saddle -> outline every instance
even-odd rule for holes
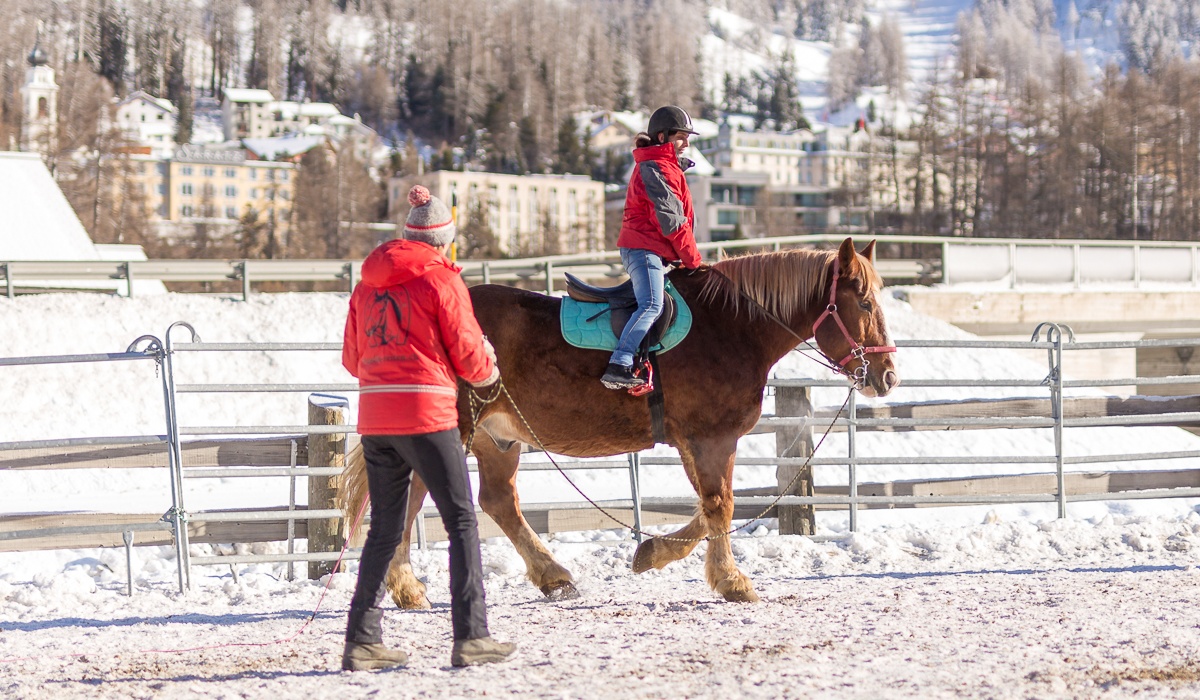
[[[570,273],[565,273],[568,297],[580,302],[607,305],[586,321],[593,321],[605,313],[609,314],[611,326],[614,335],[619,338],[630,318],[638,306],[631,279],[612,287],[601,287],[590,285]],[[677,318],[678,308],[674,296],[665,289],[663,296],[664,304],[663,311],[644,339],[642,349],[647,350],[659,344]]]

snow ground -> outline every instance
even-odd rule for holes
[[[493,632],[522,646],[510,664],[460,671],[450,669],[445,549],[415,552],[416,571],[429,584],[433,611],[388,613],[387,639],[414,654],[410,670],[353,675],[337,672],[341,633],[355,571],[335,578],[315,620],[298,640],[270,643],[293,636],[317,605],[323,583],[286,580],[284,565],[225,567],[196,567],[194,591],[178,595],[171,548],[134,548],[135,596],[126,598],[124,551],[91,550],[0,555],[0,695],[8,697],[268,697],[400,695],[407,697],[752,697],[1200,697],[1200,615],[1190,603],[1200,591],[1200,518],[1191,500],[1073,505],[1065,521],[1043,506],[863,511],[858,534],[848,534],[844,513],[822,514],[817,525],[826,542],[776,534],[771,520],[733,539],[735,557],[764,600],[758,605],[723,604],[705,584],[702,550],[662,570],[636,576],[629,571],[635,546],[613,531],[561,534],[547,544],[577,578],[582,599],[548,604],[524,578],[524,566],[506,540],[489,540],[483,551]],[[246,303],[190,294],[127,299],[69,293],[0,300],[0,357],[119,351],[143,333],[160,335],[175,320],[190,321],[206,341],[338,341],[346,300],[339,294],[259,295]],[[110,365],[0,368],[0,441],[163,432],[161,388],[151,362]],[[0,513],[73,510],[163,512],[170,503],[167,479],[151,470],[0,473]],[[210,353],[180,353],[178,382],[348,382],[333,353],[254,353],[234,359]],[[1046,449],[1046,438],[1031,430],[863,435],[860,454],[1024,454]],[[1047,369],[1007,351],[909,350],[898,357],[903,377],[1042,377]],[[303,423],[303,397],[270,395],[183,397],[179,412],[187,425]],[[1068,445],[1073,454],[1197,448],[1200,439],[1176,428],[1079,431]],[[189,495],[191,508],[278,504],[287,487],[213,479]],[[887,299],[888,322],[896,338],[971,337]],[[518,484],[526,501],[564,500],[573,494],[557,475],[527,473]],[[686,479],[677,467],[648,470],[642,489],[648,495],[689,495]],[[580,485],[597,498],[627,497],[627,477],[616,471],[579,474]],[[921,467],[889,467],[862,474],[864,480],[941,476]],[[900,387],[897,402],[962,397],[966,390],[921,390]],[[736,487],[773,484],[773,469],[739,467]],[[792,355],[775,369],[778,377],[811,374],[817,365]],[[740,456],[773,455],[773,437],[743,439]],[[1006,465],[961,465],[944,470],[956,474],[1019,471]],[[840,404],[844,392],[817,391],[817,405]],[[1165,468],[1163,463],[1133,462],[1116,468]],[[844,478],[835,471],[817,474],[827,484]],[[826,454],[845,454],[836,435]],[[181,654],[150,651],[201,648]]]

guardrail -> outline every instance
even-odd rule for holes
[[[1147,283],[1200,286],[1200,242],[1136,242],[1101,240],[988,239],[905,235],[881,235],[874,238],[881,244],[877,267],[887,283],[995,283],[1012,289],[1028,284],[1052,284],[1078,288],[1091,283],[1126,283],[1136,289]],[[253,293],[252,284],[264,282],[333,282],[350,291],[360,276],[361,260],[280,259],[272,260],[185,260],[163,259],[143,261],[0,261],[0,273],[7,297],[15,296],[19,283],[51,283],[57,281],[124,281],[127,295],[132,295],[134,279],[153,279],[165,282],[236,283],[244,300]],[[560,267],[589,278],[620,277],[624,274],[617,250],[520,259],[460,260],[464,276],[469,282],[506,283],[538,281],[548,294],[561,287]],[[836,245],[843,235],[819,234],[701,243],[697,246],[715,258],[738,251]],[[887,244],[919,245],[926,251],[919,259],[887,258]]]
[[[857,530],[859,508],[1015,503],[1057,503],[1059,517],[1066,517],[1069,502],[1200,496],[1200,469],[1147,472],[1068,472],[1066,468],[1120,461],[1200,460],[1200,450],[1163,453],[1153,448],[1119,454],[1071,455],[1064,448],[1063,431],[1083,426],[1200,425],[1200,396],[1122,402],[1109,399],[1086,406],[1087,398],[1064,397],[1065,391],[1109,386],[1198,385],[1200,376],[1066,380],[1063,374],[1063,354],[1076,350],[1153,347],[1196,347],[1200,340],[1073,342],[1069,329],[1044,323],[1032,341],[896,341],[905,353],[936,348],[1035,349],[1047,352],[1047,375],[989,381],[971,377],[940,379],[907,378],[898,390],[946,387],[1009,388],[1046,397],[939,402],[863,407],[852,393],[845,415],[811,407],[813,388],[846,387],[841,379],[772,379],[777,413],[763,416],[754,431],[776,433],[777,457],[737,457],[736,466],[776,466],[776,485],[740,491],[735,498],[735,519],[748,519],[775,501],[782,533],[785,522],[810,520],[814,511],[834,508],[848,511],[850,531]],[[111,536],[120,534],[128,552],[136,533],[146,533],[144,544],[163,544],[160,534],[170,533],[176,552],[180,590],[189,588],[191,566],[268,562],[294,562],[330,562],[337,552],[295,552],[294,541],[311,537],[313,523],[343,517],[342,511],[310,501],[307,507],[297,504],[297,479],[312,481],[340,473],[341,465],[313,466],[312,439],[352,434],[354,425],[189,425],[181,423],[176,398],[183,394],[350,393],[358,390],[352,382],[176,384],[176,361],[189,353],[329,352],[334,363],[340,343],[171,343],[171,331],[183,323],[168,328],[165,343],[150,335],[137,339],[125,353],[0,359],[0,368],[19,365],[153,360],[159,363],[167,434],[0,443],[0,468],[166,467],[165,481],[170,487],[170,506],[163,517],[111,515],[77,526],[78,516],[47,514],[0,520],[0,543],[49,541],[52,548],[106,536],[105,543],[119,546]],[[1052,454],[910,456],[863,453],[858,435],[867,431],[1017,429],[1053,431]],[[631,497],[601,502],[628,515],[637,527],[687,520],[694,510],[694,497],[651,498],[642,495],[639,483],[646,468],[679,467],[679,458],[630,455],[618,460],[557,460],[567,469],[608,469],[626,474]],[[288,504],[247,509],[188,510],[186,492],[192,479],[266,477],[290,479]],[[1047,466],[1044,472],[951,478],[937,477],[889,483],[861,483],[857,469],[864,466],[919,464],[934,467],[983,464]],[[541,532],[613,527],[586,503],[522,504],[536,529]],[[287,553],[194,557],[188,544],[193,541],[288,541]],[[845,473],[843,485],[815,486],[810,472],[796,490],[779,498],[775,495],[801,468]],[[845,435],[845,454],[812,454],[813,434],[829,428]],[[438,537],[436,520],[426,510],[418,520],[418,544]],[[549,471],[551,463],[523,460],[523,471]],[[269,436],[270,446],[228,436]]]

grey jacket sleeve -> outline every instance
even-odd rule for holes
[[[682,202],[671,189],[657,162],[651,161],[643,161],[639,166],[639,171],[649,199],[653,207],[664,236],[670,236],[687,223]]]

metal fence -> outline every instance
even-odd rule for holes
[[[1103,380],[1067,380],[1064,359],[1072,351],[1124,348],[1196,347],[1200,340],[1076,342],[1067,328],[1043,323],[1030,341],[898,340],[902,354],[931,349],[1032,349],[1047,352],[1046,375],[1026,378],[987,380],[970,377],[924,379],[907,377],[894,397],[902,403],[864,407],[853,393],[843,416],[825,408],[799,415],[764,415],[754,430],[757,434],[784,431],[811,444],[813,434],[829,429],[846,435],[845,454],[820,453],[814,456],[740,457],[735,465],[768,465],[790,470],[802,466],[845,473],[845,486],[817,487],[808,495],[771,495],[770,491],[735,497],[735,518],[748,518],[767,506],[847,509],[850,531],[857,530],[860,508],[1003,503],[1056,503],[1059,517],[1066,517],[1068,503],[1095,500],[1200,497],[1199,469],[1182,470],[1177,483],[1160,477],[1151,484],[1133,481],[1117,491],[1071,491],[1068,468],[1121,461],[1200,459],[1200,450],[1164,453],[1149,447],[1121,454],[1071,455],[1063,447],[1063,432],[1076,427],[1200,424],[1200,406],[1193,401],[1149,401],[1125,414],[1071,415],[1070,390],[1102,387],[1195,385],[1198,376],[1132,377]],[[338,509],[300,509],[295,499],[297,479],[337,474],[341,469],[305,467],[298,463],[294,441],[290,464],[257,470],[218,467],[184,469],[183,454],[192,440],[201,437],[270,436],[296,440],[297,436],[351,433],[354,425],[189,425],[178,410],[177,397],[186,394],[324,393],[347,394],[357,391],[356,384],[319,382],[286,384],[261,383],[197,384],[175,383],[178,376],[186,376],[187,353],[330,353],[334,363],[340,343],[203,343],[192,333],[191,342],[173,343],[172,332],[193,330],[187,323],[174,323],[163,337],[141,336],[123,353],[0,359],[0,366],[96,362],[153,361],[160,365],[166,433],[158,435],[0,443],[0,468],[4,468],[3,454],[16,450],[155,445],[164,452],[172,504],[160,522],[120,522],[54,529],[20,528],[0,531],[0,541],[97,532],[123,533],[127,552],[137,532],[169,529],[173,535],[180,590],[189,588],[191,566],[265,562],[330,561],[336,553],[294,551],[295,523],[344,516]],[[1052,430],[1054,454],[910,456],[863,454],[858,435],[868,431],[963,430],[973,429]],[[981,463],[1046,467],[1050,481],[1031,481],[1004,493],[964,489],[934,493],[928,479],[902,493],[901,483],[863,484],[857,476],[860,466],[919,465],[930,467]],[[288,553],[204,557],[191,555],[187,523],[268,521],[287,522]],[[189,480],[247,476],[289,478],[291,498],[287,507],[227,510],[188,510],[187,493]],[[639,529],[645,512],[676,513],[689,519],[695,498],[651,498],[641,494],[640,473],[647,467],[680,466],[679,458],[629,455],[619,460],[557,460],[566,469],[618,469],[628,472],[631,498],[602,501],[605,508],[628,509]],[[1024,399],[992,402],[986,412],[967,402],[902,404],[905,389],[936,387],[1012,389],[1026,396],[1044,396],[1045,410],[1031,411]],[[772,379],[768,385],[776,392],[847,386],[842,379]],[[581,512],[591,507],[585,503],[554,503],[555,510]],[[525,471],[555,469],[550,463],[525,461]],[[1011,405],[1023,413],[1005,413],[994,408]],[[580,529],[612,528],[594,523]]]
[[[880,244],[876,267],[887,282],[930,283],[994,282],[1013,288],[1026,284],[1057,284],[1078,287],[1091,283],[1125,283],[1137,289],[1147,283],[1200,286],[1200,242],[1141,242],[1090,240],[993,239],[903,235],[881,235],[873,238]],[[135,280],[226,283],[247,299],[253,292],[253,284],[265,282],[323,282],[351,290],[359,278],[362,260],[318,260],[292,259],[210,260],[165,259],[137,261],[0,261],[0,274],[7,297],[14,297],[20,283],[42,285],[65,281],[121,283],[132,297]],[[590,278],[619,277],[624,274],[617,250],[517,259],[458,261],[468,282],[531,283],[550,293],[563,284],[558,278],[562,268]],[[845,237],[834,233],[699,243],[698,247],[714,258],[749,250],[781,250],[789,247],[834,246]],[[899,250],[921,249],[917,258],[890,257],[889,245]]]

